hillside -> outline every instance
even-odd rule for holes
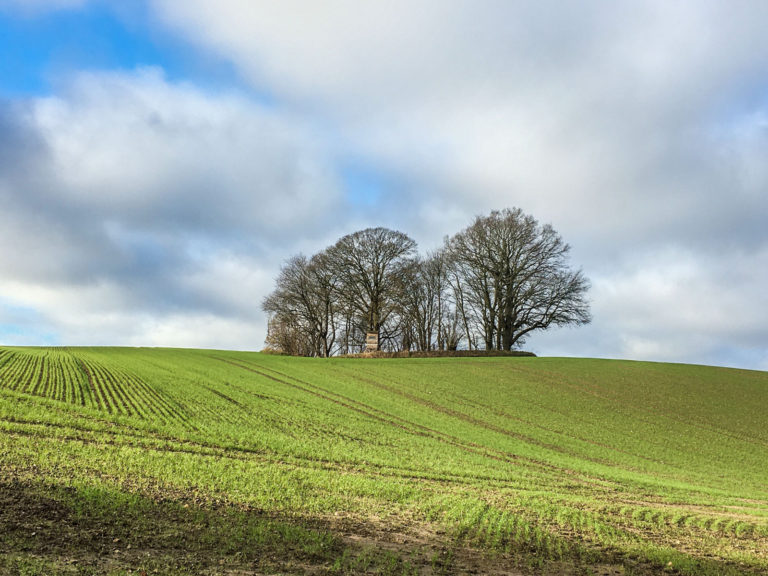
[[[178,574],[223,573],[459,573],[470,572],[768,574],[768,373],[696,366],[581,359],[530,358],[310,359],[210,350],[99,348],[0,348],[0,573],[126,573],[130,570]]]

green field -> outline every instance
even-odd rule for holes
[[[129,574],[368,573],[393,574],[461,573],[686,574],[768,574],[768,373],[697,366],[583,359],[529,358],[312,359],[210,350],[99,348],[0,348],[0,574]]]

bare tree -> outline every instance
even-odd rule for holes
[[[322,252],[309,260],[303,255],[294,256],[284,265],[278,277],[276,290],[266,297],[261,307],[271,315],[270,330],[274,331],[272,346],[282,346],[291,348],[286,353],[327,357],[332,354],[337,332],[336,299],[336,279],[331,268],[324,261],[325,256]]]
[[[315,348],[312,342],[308,338],[306,327],[301,324],[296,317],[280,314],[282,315],[271,315],[268,321],[267,335],[265,341],[266,349],[294,356],[313,356]]]
[[[458,346],[456,330],[450,330],[455,324],[454,320],[455,314],[450,305],[448,277],[446,260],[442,251],[438,251],[423,258],[416,259],[408,272],[406,289],[403,298],[404,331],[409,337],[409,343],[418,351],[444,350],[449,346]]]
[[[487,350],[509,350],[522,344],[529,333],[535,330],[544,330],[553,325],[584,324],[590,321],[589,305],[585,299],[589,284],[581,271],[572,271],[568,265],[569,247],[550,225],[539,225],[535,219],[518,209],[493,211],[488,217],[478,217],[469,227],[446,241],[446,250],[450,259],[452,284],[457,300],[457,308],[471,346],[473,335],[477,334]]]
[[[326,251],[326,261],[339,281],[340,296],[359,321],[359,326],[368,332],[378,332],[384,342],[393,340],[397,332],[397,322],[387,322],[397,319],[397,311],[405,285],[406,276],[416,248],[416,243],[404,233],[384,228],[369,228],[345,236]]]
[[[301,255],[290,258],[282,268],[274,290],[263,302],[262,308],[270,314],[268,346],[292,354],[319,356],[359,352],[363,349],[366,332],[378,332],[380,347],[385,350],[455,350],[465,338],[468,349],[507,350],[520,346],[531,331],[544,330],[554,325],[583,324],[590,321],[589,307],[585,297],[589,284],[582,272],[569,269],[568,260],[569,247],[549,225],[542,225],[518,209],[508,209],[477,218],[469,227],[445,241],[445,248],[424,258],[415,257],[416,243],[404,233],[382,228],[368,228],[343,237],[332,246],[309,259]]]

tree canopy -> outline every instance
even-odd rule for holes
[[[470,226],[447,239],[441,249],[422,258],[416,254],[417,243],[404,233],[384,228],[368,228],[345,236],[310,259],[300,254],[288,260],[277,277],[275,290],[263,300],[262,308],[270,315],[267,346],[289,354],[319,356],[363,351],[367,331],[379,334],[381,346],[387,350],[448,350],[460,348],[495,350],[510,350],[520,347],[531,332],[556,326],[585,324],[591,320],[586,294],[590,284],[581,270],[571,270],[568,261],[570,248],[549,224],[543,225],[517,208],[491,212],[489,216],[477,217]]]
[[[569,268],[567,259],[570,248],[550,225],[541,225],[531,216],[525,214],[519,209],[506,209],[502,211],[493,211],[489,216],[476,218],[472,225],[447,240],[446,248],[455,288],[462,296],[459,304],[463,315],[471,319],[486,350],[509,350],[522,343],[531,331],[548,329],[551,325],[584,324],[590,321],[589,305],[584,297],[590,285],[581,270],[574,271]]]

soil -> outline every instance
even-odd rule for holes
[[[154,574],[245,575],[274,574],[412,574],[421,576],[443,574],[525,575],[588,574],[607,576],[625,574],[622,565],[579,567],[563,564],[538,564],[535,559],[490,553],[452,542],[446,534],[423,526],[397,527],[378,521],[363,522],[351,518],[313,519],[279,518],[223,505],[198,504],[159,498],[128,505],[123,501],[105,501],[93,506],[93,496],[85,500],[74,489],[0,476],[0,574],[16,575],[49,574],[95,575],[128,574],[150,576]],[[270,537],[256,541],[238,538],[237,523],[266,532]],[[307,547],[304,536],[283,538],[295,528],[319,536],[328,547]]]

